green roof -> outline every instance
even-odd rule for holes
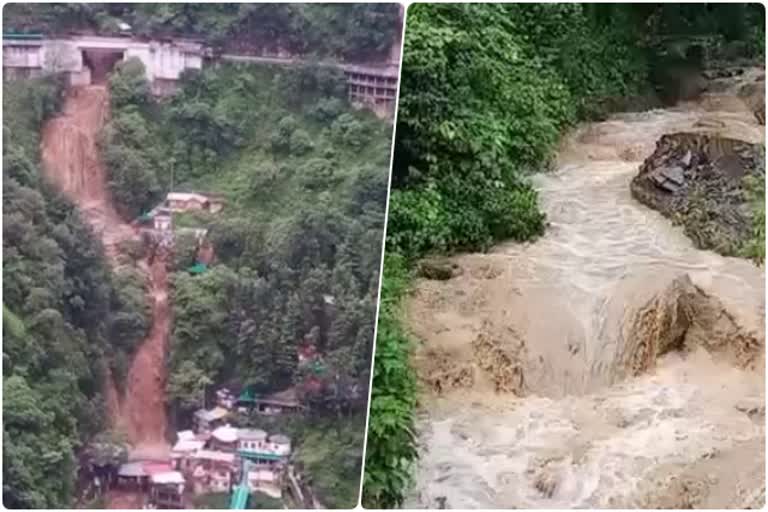
[[[199,263],[194,263],[196,264],[189,268],[188,267],[188,271],[193,274],[200,274],[206,271],[207,269],[207,265],[203,263]]]
[[[320,374],[325,373],[326,369],[325,365],[321,362],[321,361],[317,360],[313,362],[312,366],[312,370],[313,370],[315,374]]]
[[[278,461],[283,459],[284,457],[276,454],[260,452],[253,450],[245,450],[241,449],[237,451],[241,457],[250,458],[256,458],[260,459]]]
[[[240,394],[238,398],[238,402],[253,402],[257,399],[251,387],[248,387]]]
[[[43,39],[43,34],[37,33],[21,33],[10,31],[12,32],[7,32],[3,33],[3,39],[33,40],[39,40]]]

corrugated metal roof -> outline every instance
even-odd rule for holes
[[[184,440],[191,440],[196,439],[195,433],[191,430],[186,430],[182,431],[178,431],[177,434],[177,438],[179,441]]]
[[[207,196],[201,194],[195,193],[171,192],[167,194],[167,200],[172,201],[185,201],[194,200],[204,202],[209,200]]]
[[[235,456],[233,453],[211,450],[200,450],[191,456],[195,459],[209,460],[232,463],[234,462]]]
[[[195,412],[194,416],[205,421],[213,421],[224,418],[228,414],[227,410],[221,407],[215,407],[214,409],[208,410],[201,409]]]
[[[238,434],[240,439],[247,440],[262,440],[266,439],[267,435],[265,431],[257,429],[240,429]]]
[[[290,444],[290,438],[284,435],[280,434],[276,434],[269,436],[269,441],[278,444]]]
[[[237,441],[238,437],[238,429],[228,426],[223,426],[214,430],[211,434],[214,438],[225,443],[229,443]]]
[[[118,471],[118,476],[123,477],[135,478],[140,477],[147,476],[144,466],[142,462],[129,462],[121,465]]]
[[[180,440],[173,446],[172,451],[177,452],[193,452],[201,449],[205,446],[205,441],[194,439],[184,439]]]
[[[176,471],[165,471],[167,472],[156,473],[151,476],[151,482],[157,484],[184,484],[185,480],[183,476],[180,472]]]

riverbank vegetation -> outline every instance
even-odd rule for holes
[[[613,110],[637,108],[656,104],[680,77],[659,71],[660,63],[701,65],[695,54],[677,53],[678,41],[697,36],[702,55],[755,57],[763,52],[764,12],[758,5],[672,4],[506,4],[442,5],[414,4],[408,9],[388,222],[384,276],[375,362],[364,491],[364,505],[373,508],[388,508],[401,505],[408,488],[411,467],[417,457],[413,427],[416,398],[415,376],[409,365],[410,339],[400,323],[399,302],[407,291],[415,261],[427,254],[486,249],[499,240],[530,241],[543,233],[546,223],[527,174],[548,169],[561,135],[577,121],[599,119]]]

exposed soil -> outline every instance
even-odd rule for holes
[[[121,243],[130,240],[140,240],[131,226],[122,220],[114,208],[108,190],[106,172],[98,150],[98,142],[109,113],[109,98],[106,86],[96,85],[72,88],[68,93],[62,114],[48,121],[42,131],[42,153],[45,176],[56,188],[74,203],[103,245],[108,259],[117,272],[130,259],[120,252]],[[125,432],[134,448],[134,457],[149,458],[161,457],[168,450],[165,433],[167,423],[165,405],[165,353],[171,325],[167,278],[164,261],[165,254],[152,254],[138,262],[137,266],[147,274],[148,298],[152,306],[152,324],[146,339],[142,342],[133,359],[122,396],[118,393],[108,371],[105,381],[105,394],[111,421],[114,427]]]
[[[753,143],[764,143],[764,130],[750,109],[735,93],[743,84],[736,83],[676,108],[616,115],[606,121],[581,127],[563,142],[555,172],[534,177],[550,224],[547,234],[535,242],[501,244],[486,254],[465,254],[439,261],[442,272],[417,279],[405,306],[407,327],[420,342],[413,359],[423,386],[419,424],[421,455],[416,472],[417,485],[406,507],[491,508],[761,507],[764,501],[764,270],[747,261],[697,249],[678,226],[631,198],[629,183],[665,133],[703,133]]]
[[[106,493],[105,499],[109,509],[116,509],[120,510],[133,509],[140,509],[144,508],[144,505],[141,493],[129,491],[124,491],[112,489]]]

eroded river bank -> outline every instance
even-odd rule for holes
[[[764,270],[746,259],[725,257],[695,248],[679,226],[631,198],[630,183],[663,134],[682,132],[706,133],[753,143],[764,143],[764,130],[747,104],[737,97],[737,83],[716,88],[698,100],[673,108],[615,115],[603,122],[584,125],[564,139],[555,172],[534,176],[550,224],[544,237],[530,244],[503,243],[486,254],[467,254],[450,258],[457,274],[449,280],[417,280],[406,302],[406,325],[419,341],[414,360],[425,388],[419,425],[421,452],[414,489],[405,507],[491,508],[650,507],[760,507],[764,501]]]

